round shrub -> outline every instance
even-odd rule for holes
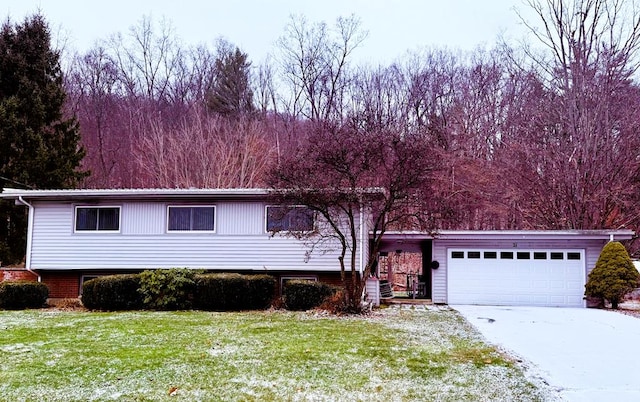
[[[320,306],[327,297],[331,296],[334,292],[333,287],[324,283],[320,282],[305,280],[291,280],[286,283],[283,290],[283,298],[285,306],[288,310],[306,310]]]
[[[275,279],[268,275],[244,275],[233,273],[200,274],[196,278],[196,288],[194,302],[195,308],[211,311],[233,311],[263,309],[269,306],[275,295]]]
[[[15,282],[0,282],[0,308],[9,309],[41,308],[45,303],[49,293],[49,289],[44,283],[38,282],[17,281]]]
[[[161,269],[144,271],[140,275],[141,279],[139,292],[142,294],[145,307],[150,309],[159,310],[187,310],[192,308],[193,304],[194,294],[196,289],[195,276],[202,271],[185,268],[174,268],[170,269]]]
[[[608,300],[611,304],[613,309],[617,309],[619,302],[623,300],[624,296],[638,286],[640,276],[629,256],[624,246],[619,242],[614,241],[606,244],[601,253],[598,259],[595,267],[588,276],[588,280],[585,286],[585,295],[588,297],[594,297]]]
[[[127,310],[137,310],[143,308],[143,299],[138,290],[140,286],[140,274],[120,274],[100,277],[84,282],[82,290],[82,302],[85,307],[92,310],[116,311]]]

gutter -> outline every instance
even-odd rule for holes
[[[33,205],[24,200],[21,194],[18,198],[20,203],[28,207],[28,222],[27,241],[26,250],[25,265],[25,269],[36,276],[39,283],[43,280],[40,275],[31,269],[31,254],[33,231],[33,223],[34,209]]]

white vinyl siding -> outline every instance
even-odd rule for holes
[[[136,202],[122,202],[121,209],[122,230],[118,235],[95,233],[91,236],[81,236],[73,233],[74,207],[69,203],[36,202],[32,249],[32,268],[38,269],[137,269],[183,267],[234,270],[256,270],[267,273],[271,270],[339,271],[337,244],[331,247],[326,244],[309,254],[309,243],[286,236],[273,236],[264,232],[265,204],[261,202],[229,201],[216,201],[217,232],[215,236],[199,233],[166,233],[167,202]]]

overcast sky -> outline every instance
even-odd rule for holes
[[[283,33],[291,14],[303,14],[309,21],[333,23],[338,16],[348,16],[353,13],[361,19],[363,28],[369,32],[369,36],[356,55],[359,60],[384,63],[395,60],[407,51],[431,46],[470,50],[479,45],[493,45],[501,33],[512,39],[520,39],[525,32],[513,9],[527,10],[520,0],[272,0],[115,0],[99,1],[77,0],[0,0],[0,14],[16,23],[39,9],[44,14],[54,34],[60,31],[68,38],[71,48],[81,51],[87,50],[99,39],[105,39],[111,34],[118,32],[126,33],[146,15],[158,21],[164,17],[171,21],[176,32],[185,44],[213,43],[221,36],[245,51],[253,61],[261,61],[274,47],[274,43]]]

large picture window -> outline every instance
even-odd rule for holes
[[[96,231],[102,231],[117,232],[120,228],[120,207],[102,206],[98,207],[78,206],[75,210],[75,232]]]
[[[215,232],[215,206],[168,206],[168,231],[171,232],[197,231],[204,232]]]
[[[282,231],[289,232],[299,232],[312,231],[314,228],[314,213],[310,208],[302,206],[266,206],[266,228],[267,232],[278,232]]]

